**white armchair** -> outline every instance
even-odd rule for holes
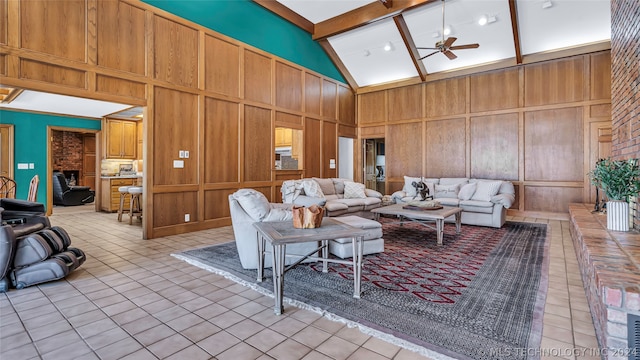
[[[265,221],[292,221],[292,204],[269,203],[267,198],[263,194],[256,190],[252,189],[241,189],[229,196],[229,203],[232,223],[237,249],[243,269],[257,269],[258,265],[258,235],[257,230],[253,227],[253,223]],[[304,243],[287,245],[286,250],[286,255],[306,255],[318,247],[318,242]],[[285,264],[295,263],[300,257],[291,256],[287,256]],[[271,256],[265,256],[265,267],[271,267]]]

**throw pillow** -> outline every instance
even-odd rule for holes
[[[324,195],[334,195],[335,193],[335,189],[334,185],[333,180],[332,180],[328,178],[317,178],[315,177],[312,179],[318,183]]]
[[[458,198],[458,193],[460,188],[460,184],[453,184],[451,185],[435,185],[435,198]]]
[[[487,201],[491,201],[491,198],[497,194],[499,190],[502,183],[501,181],[479,181],[475,184],[477,184],[477,188],[471,199],[472,200]]]
[[[458,194],[458,198],[461,200],[470,200],[475,192],[477,187],[477,183],[470,183],[462,186]]]
[[[344,181],[344,199],[351,199],[366,198],[365,189],[365,184],[357,183],[349,181]]]
[[[303,185],[304,191],[307,196],[312,197],[324,198],[324,194],[322,191],[318,182],[310,179],[311,180],[305,180],[303,181]]]
[[[422,181],[422,177],[414,177],[404,176],[404,186],[402,190],[409,196],[411,197],[416,196],[416,190],[414,186],[412,184],[413,182]]]
[[[334,185],[335,190],[335,194],[343,194],[344,192],[344,183],[345,179],[339,178],[333,178],[331,179]]]
[[[261,221],[268,215],[271,210],[269,202],[265,195],[258,191],[253,189],[241,189],[233,194],[233,196],[248,215],[257,221]]]

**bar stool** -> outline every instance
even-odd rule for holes
[[[143,187],[132,186],[127,190],[130,195],[129,223],[131,225],[133,221],[134,216],[142,217],[141,199],[143,191]]]
[[[122,216],[124,208],[124,202],[129,193],[128,191],[131,186],[120,186],[118,189],[120,196],[119,206],[118,213],[118,221],[121,222],[122,220]]]

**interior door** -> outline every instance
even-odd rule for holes
[[[363,143],[364,164],[363,168],[364,172],[365,186],[369,189],[376,189],[376,173],[375,169],[376,149],[375,140],[371,139],[366,139]]]
[[[0,125],[0,176],[5,176],[13,179],[13,170],[14,166],[13,161],[13,153],[14,149],[13,144],[13,125]]]

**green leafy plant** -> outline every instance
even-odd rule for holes
[[[602,189],[609,200],[617,200],[628,201],[629,196],[637,196],[640,191],[640,167],[636,159],[623,160],[601,159],[596,165],[595,169],[588,173],[592,184]]]

